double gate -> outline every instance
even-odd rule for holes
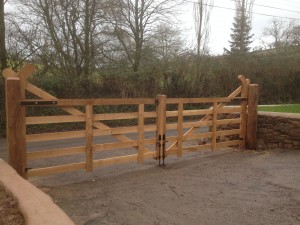
[[[59,99],[30,83],[27,79],[35,70],[34,65],[28,64],[17,73],[10,69],[3,70],[3,74],[6,79],[7,136],[9,155],[9,162],[22,177],[38,176],[83,169],[89,172],[97,167],[133,161],[141,163],[148,159],[157,159],[159,164],[164,164],[167,156],[174,155],[180,157],[186,152],[207,149],[213,150],[230,146],[238,146],[242,148],[255,145],[256,123],[257,85],[251,85],[249,80],[240,75],[238,78],[242,84],[227,97],[219,98],[168,98],[164,95],[158,95],[154,98],[112,99]],[[58,124],[64,124],[65,128],[75,126],[76,130],[53,132],[48,132]],[[54,142],[64,142],[63,148],[48,149]],[[38,97],[37,99],[26,99],[26,91]],[[52,115],[44,115],[43,111],[50,108],[56,110],[48,110]],[[47,132],[42,133],[33,132],[37,126],[38,132],[46,128]],[[127,110],[121,109],[122,113],[116,111],[125,105]],[[34,115],[30,115],[30,111],[34,111]],[[38,111],[42,111],[38,117]]]

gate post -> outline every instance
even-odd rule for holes
[[[157,142],[156,149],[156,157],[159,161],[159,166],[160,164],[161,158],[163,161],[163,166],[164,164],[164,160],[166,156],[165,147],[166,134],[165,136],[166,128],[166,95],[157,95],[156,98],[156,103],[157,117],[156,121],[157,127],[156,138]]]
[[[93,105],[90,104],[85,106],[86,127],[85,134],[86,143],[85,147],[86,155],[86,172],[92,172],[93,170]]]
[[[18,174],[24,178],[27,178],[26,163],[27,165],[26,148],[26,134],[25,111],[25,107],[20,104],[23,94],[22,94],[20,78],[16,77],[6,77],[6,102],[7,140],[8,147],[9,163],[18,173]]]
[[[247,122],[246,141],[246,147],[249,149],[253,149],[254,151],[257,147],[257,114],[258,96],[259,86],[256,84],[251,84],[249,85],[248,98],[248,109]]]
[[[246,141],[246,137],[247,113],[247,104],[248,90],[250,82],[250,80],[246,79],[245,78],[243,75],[238,76],[242,84],[241,87],[242,87],[241,94],[242,99],[243,97],[241,104],[241,111],[242,109],[240,116],[241,119],[240,128],[241,131],[239,136],[240,138],[240,148],[243,149],[245,148]]]

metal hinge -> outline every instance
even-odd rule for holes
[[[42,105],[57,105],[57,101],[52,101],[36,100],[27,100],[25,101],[21,101],[21,105],[27,106]]]

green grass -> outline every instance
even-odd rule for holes
[[[300,104],[285,104],[283,105],[278,105],[262,106],[258,106],[258,111],[275,112],[293,113],[300,113]]]

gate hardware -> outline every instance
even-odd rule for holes
[[[158,135],[158,142],[156,142],[156,143],[159,148],[158,155],[159,156],[155,158],[159,160],[159,166],[161,166],[161,158],[163,161],[162,166],[165,166],[164,161],[166,157],[165,150],[166,143],[165,145],[166,141],[167,143],[166,139],[165,134],[161,135]]]
[[[163,145],[162,143],[163,147],[162,145],[163,149],[163,153],[162,151],[163,155],[163,166],[165,166],[165,165],[164,161],[166,156],[165,155],[165,149],[166,137],[164,133],[162,139],[163,137]]]
[[[26,101],[21,101],[21,105],[27,106],[42,105],[57,105],[57,101],[52,101],[36,100],[28,100]]]

